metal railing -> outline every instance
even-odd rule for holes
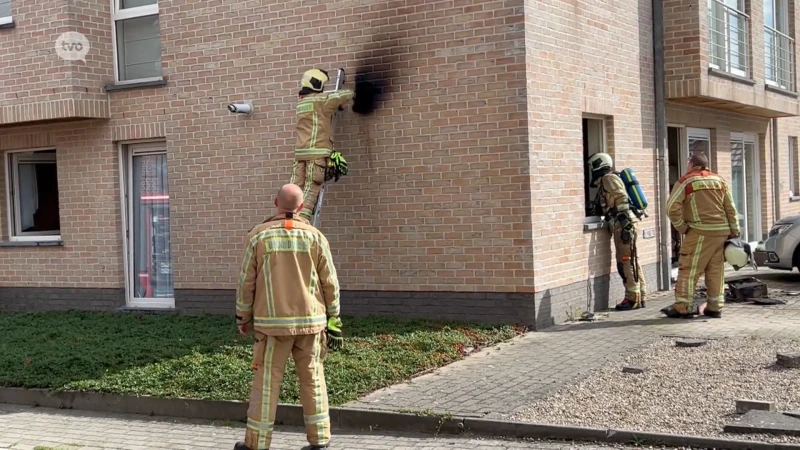
[[[787,35],[768,26],[765,26],[765,72],[766,80],[777,87],[794,92],[795,90],[795,43],[793,39]]]
[[[718,0],[709,0],[709,32],[710,54],[710,65],[714,68],[742,77],[751,78],[751,59],[749,31],[750,27],[750,17],[742,12],[728,6]]]

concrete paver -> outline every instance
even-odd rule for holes
[[[741,337],[753,335],[776,338],[800,338],[800,297],[785,297],[789,304],[778,306],[761,306],[727,303],[722,320],[699,318],[693,320],[667,319],[659,311],[675,300],[671,291],[651,296],[645,309],[627,312],[610,312],[608,317],[596,322],[581,322],[562,325],[526,335],[491,348],[414,380],[375,392],[349,405],[366,408],[392,410],[427,409],[472,417],[504,418],[512,415],[534,401],[584,377],[597,368],[616,360],[662,336],[713,338]],[[756,275],[769,284],[770,289],[800,290],[800,274],[760,270],[755,274],[742,270],[736,276]]]
[[[38,446],[61,450],[129,450],[162,449],[166,450],[193,449],[223,450],[230,449],[245,433],[241,424],[223,426],[206,421],[169,419],[154,417],[26,407],[7,405],[0,405],[0,450],[33,450]],[[608,448],[597,444],[573,444],[561,442],[526,441],[464,437],[439,437],[428,435],[341,432],[335,429],[331,449],[364,450],[450,450],[463,449],[518,450],[534,448],[546,450],[574,449],[593,450]],[[273,441],[272,450],[300,449],[307,444],[303,430],[295,428],[279,428]]]

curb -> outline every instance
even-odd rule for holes
[[[738,450],[800,450],[800,444],[786,444],[736,440],[712,437],[693,436],[622,430],[552,425],[451,416],[446,414],[434,414],[426,415],[343,407],[330,407],[331,429],[362,430],[456,435],[468,432],[478,436],[601,442],[628,444],[632,442],[673,446]],[[45,389],[0,388],[0,403],[77,410],[186,418],[192,419],[246,421],[247,404],[242,402],[148,397],[71,391],[62,393],[53,393]],[[279,404],[276,416],[276,425],[304,426],[301,405]]]

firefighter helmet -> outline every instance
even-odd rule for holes
[[[748,264],[749,258],[749,245],[744,243],[739,239],[730,239],[725,242],[724,249],[724,255],[725,261],[732,266],[737,271]]]
[[[613,160],[609,154],[605,153],[597,153],[588,158],[588,164],[592,172],[602,169],[611,169],[613,165]]]
[[[316,92],[322,92],[324,88],[324,85],[329,79],[327,72],[319,69],[312,69],[304,72],[301,82],[301,87],[309,89]]]

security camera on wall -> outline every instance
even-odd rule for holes
[[[228,105],[227,108],[231,113],[246,114],[244,115],[250,116],[253,111],[253,107],[252,103],[246,102],[248,103],[233,103]]]

